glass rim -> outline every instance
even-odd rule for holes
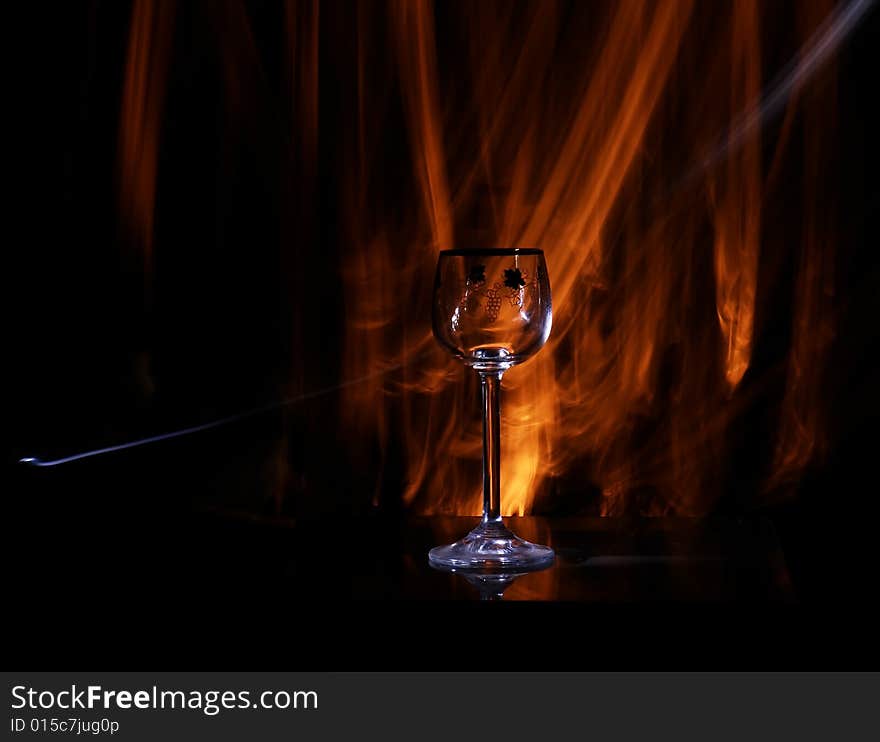
[[[465,256],[507,256],[530,255],[544,255],[543,250],[538,248],[524,247],[525,248],[513,247],[509,248],[457,248],[441,250],[439,254],[442,257]]]

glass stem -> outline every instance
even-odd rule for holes
[[[502,371],[480,371],[483,407],[483,524],[501,523],[500,478],[500,407],[499,400],[501,385]]]

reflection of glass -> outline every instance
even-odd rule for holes
[[[502,374],[509,368],[528,359],[542,347],[549,336],[552,320],[550,289],[543,252],[536,249],[511,248],[507,249],[449,250],[440,252],[435,281],[433,312],[434,336],[447,350],[480,374],[483,404],[483,514],[480,524],[462,539],[452,544],[431,549],[429,559],[432,565],[452,569],[502,569],[533,570],[549,566],[554,560],[553,549],[520,539],[502,524],[500,499],[500,420],[499,397]]]
[[[469,572],[462,575],[470,584],[477,588],[480,594],[480,599],[488,601],[497,600],[502,600],[504,592],[516,579],[526,573],[503,573],[491,572],[475,573]]]

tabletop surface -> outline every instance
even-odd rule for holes
[[[189,439],[47,469],[19,466],[15,500],[18,547],[51,571],[68,553],[101,564],[105,581],[152,602],[195,602],[221,594],[233,602],[249,591],[289,596],[293,610],[298,601],[466,601],[488,599],[593,603],[696,602],[792,602],[796,596],[773,523],[765,516],[688,518],[519,517],[507,519],[507,526],[523,538],[554,547],[558,558],[550,569],[526,575],[481,579],[432,570],[426,557],[431,547],[461,538],[478,522],[474,517],[413,515],[401,507],[355,508],[356,498],[346,482],[330,483],[290,512],[273,508],[271,463],[277,450],[276,439],[256,423]],[[57,576],[54,589],[79,590],[82,582]]]
[[[686,602],[793,602],[794,596],[785,562],[770,522],[763,519],[644,519],[519,517],[508,519],[508,525],[524,538],[553,546],[557,555],[554,566],[535,573],[468,575],[440,571],[429,566],[426,553],[432,546],[462,537],[476,522],[477,518],[438,516],[387,518],[378,515],[338,524],[332,538],[324,539],[319,528],[307,528],[292,521],[240,519],[212,513],[201,525],[206,535],[204,557],[210,564],[224,563],[230,544],[236,544],[234,572],[248,574],[248,564],[260,565],[261,579],[290,580],[301,592],[355,600],[487,600],[622,603],[667,601]]]

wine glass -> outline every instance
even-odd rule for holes
[[[504,526],[501,516],[500,485],[500,419],[499,396],[503,373],[512,366],[526,361],[543,346],[549,335],[552,322],[551,294],[543,251],[531,248],[441,250],[435,278],[433,312],[433,331],[438,342],[465,364],[479,373],[481,379],[483,410],[483,514],[480,524],[459,541],[429,551],[429,562],[435,567],[460,570],[536,570],[549,566],[554,560],[554,550],[518,537]]]

